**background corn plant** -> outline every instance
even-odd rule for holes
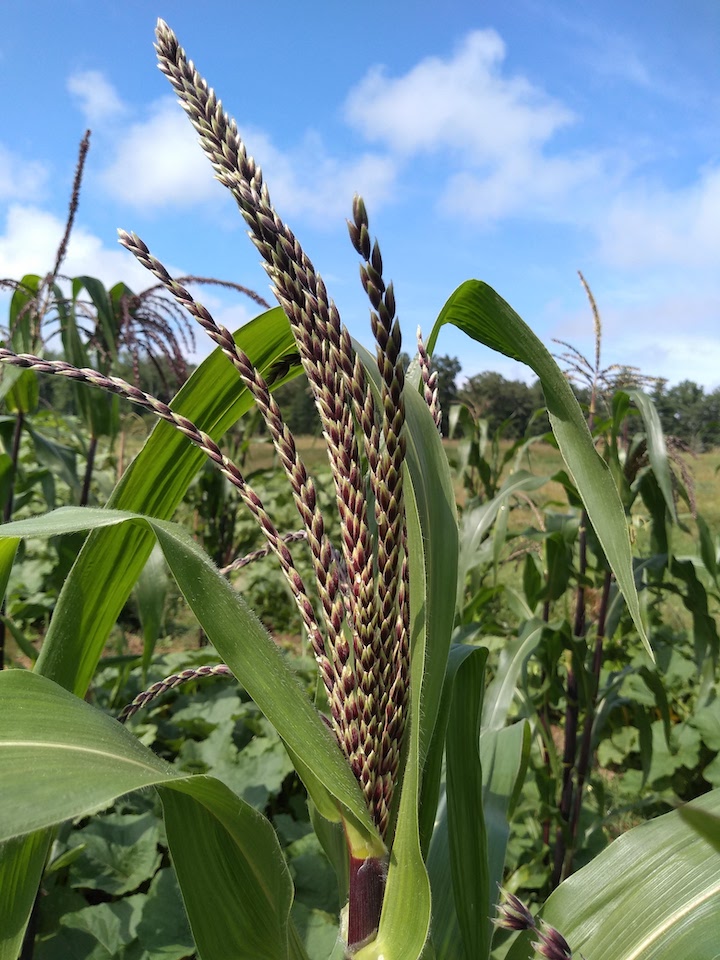
[[[216,100],[195,74],[168,28],[159,24],[160,61],[252,227],[284,307],[264,313],[229,340],[169,277],[164,282],[236,360],[241,377],[220,350],[207,358],[168,408],[131,387],[93,373],[4,350],[0,357],[11,364],[94,383],[155,409],[163,418],[103,509],[71,509],[6,525],[0,543],[2,582],[6,584],[19,539],[91,531],[64,585],[35,669],[0,674],[0,761],[3,777],[0,878],[0,957],[15,960],[56,827],[133,790],[154,786],[162,801],[167,840],[195,944],[203,960],[228,957],[277,958],[314,956],[292,913],[293,885],[284,852],[270,823],[236,792],[206,774],[188,775],[163,761],[114,720],[82,701],[96,670],[106,638],[155,543],[211,642],[247,694],[276,730],[308,794],[316,834],[350,898],[350,916],[335,952],[364,958],[489,957],[491,922],[508,841],[508,814],[517,801],[529,749],[528,724],[505,724],[515,677],[496,676],[483,704],[485,649],[451,641],[458,595],[458,534],[451,477],[432,408],[434,390],[421,356],[404,389],[398,370],[399,341],[391,289],[384,284],[379,249],[370,246],[363,206],[357,203],[351,230],[375,316],[378,362],[344,340],[310,263],[270,206],[266,189]],[[382,579],[390,626],[408,632],[409,658],[401,652],[398,663],[409,699],[390,699],[386,717],[395,758],[380,767],[383,789],[370,791],[344,737],[341,671],[322,658],[342,649],[342,633],[333,624],[340,560],[318,552],[314,568],[322,589],[334,591],[327,609],[335,642],[313,646],[321,668],[336,672],[326,684],[336,735],[332,735],[278,648],[194,540],[169,520],[207,454],[241,487],[245,480],[215,446],[229,427],[257,403],[276,414],[261,381],[274,387],[300,372],[299,352],[326,412],[325,431],[331,454],[345,466],[336,473],[341,511],[367,488],[361,468],[368,469],[374,502],[385,496],[363,562],[351,556],[361,577],[364,562]],[[714,792],[695,805],[634,831],[557,889],[543,913],[587,959],[678,956],[692,923],[693,956],[706,957],[716,943],[718,798]],[[587,424],[566,379],[552,357],[505,302],[487,284],[468,280],[448,300],[427,341],[430,354],[443,324],[453,323],[475,339],[528,364],[541,380],[556,441],[639,636],[648,649],[623,503],[611,471],[596,451]],[[539,938],[545,956],[567,956],[562,938],[538,929],[527,915],[505,911],[505,924],[530,927],[528,939]],[[338,422],[369,439],[363,460],[341,458]],[[295,488],[311,529],[318,523],[308,482],[295,473]],[[349,391],[337,406],[322,376],[333,367]],[[163,269],[136,237],[123,240],[159,276]],[[365,622],[367,641],[356,646],[358,660],[372,647],[381,617]],[[257,503],[254,508],[287,570],[293,568]],[[530,956],[530,946],[518,939],[509,956]],[[401,476],[404,490],[404,530],[398,505]],[[302,344],[316,323],[317,344]],[[307,355],[317,348],[315,369],[308,369]],[[308,607],[305,621],[312,636],[314,613]],[[277,424],[283,450],[292,443]],[[618,912],[628,920],[620,937]],[[300,469],[288,453],[290,473]]]

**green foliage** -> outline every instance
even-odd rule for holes
[[[527,957],[529,936],[509,945],[490,925],[498,883],[546,902],[541,914],[592,960],[681,956],[690,930],[700,957],[717,947],[718,791],[607,843],[631,822],[697,796],[720,781],[716,534],[700,521],[697,556],[677,553],[677,529],[693,502],[691,485],[650,399],[633,389],[615,391],[605,412],[589,397],[589,425],[559,365],[506,302],[486,284],[469,280],[451,295],[430,334],[429,351],[446,322],[536,371],[563,466],[553,477],[553,499],[538,502],[548,478],[524,470],[534,431],[488,403],[491,396],[523,412],[524,394],[486,374],[471,385],[485,422],[456,408],[447,427],[463,431],[455,468],[466,497],[459,525],[450,466],[435,422],[420,392],[405,386],[403,428],[394,391],[402,384],[392,290],[385,286],[358,199],[351,233],[373,305],[378,363],[337,328],[322,350],[321,375],[338,387],[340,366],[353,361],[354,419],[324,414],[323,426],[336,463],[335,490],[321,471],[316,515],[306,521],[311,494],[268,393],[300,372],[299,348],[321,407],[329,402],[312,376],[317,353],[291,306],[326,325],[321,284],[306,258],[278,272],[280,258],[295,248],[268,204],[258,173],[234,140],[238,164],[214,153],[221,118],[194,116],[205,147],[228,180],[293,317],[269,310],[238,332],[235,369],[218,350],[203,362],[167,409],[151,403],[163,418],[102,508],[35,509],[77,499],[77,448],[23,420],[33,407],[31,382],[14,375],[6,385],[19,416],[0,425],[9,459],[0,469],[8,511],[0,542],[0,583],[9,589],[8,623],[22,649],[33,650],[24,630],[50,618],[34,669],[0,672],[0,960],[16,960],[39,883],[43,890],[34,918],[36,956],[136,960],[171,958],[274,960],[398,960]],[[371,581],[384,605],[390,580],[409,605],[391,602],[391,640],[399,648],[407,626],[410,652],[395,656],[333,624],[360,596],[362,573],[342,579],[355,560],[316,549],[318,519],[347,506],[358,490],[371,500],[367,537]],[[123,323],[138,321],[140,305],[130,291],[85,277],[74,280],[72,302],[56,299],[68,357],[107,370],[119,360]],[[258,545],[257,530],[240,511],[240,500],[250,507],[279,557],[311,635],[313,607],[297,580],[317,576],[317,605],[328,613],[328,646],[313,644],[314,657],[289,656],[272,640],[244,598],[250,596],[272,629],[297,633],[298,623],[281,582],[257,565],[230,583],[215,567]],[[202,629],[209,646],[169,658],[156,656],[170,577]],[[254,408],[261,411],[297,495],[294,501],[278,470],[240,471],[212,444],[228,436],[227,450],[241,466],[248,462]],[[387,746],[368,730],[375,722],[389,738],[393,713],[405,712],[406,736],[374,783],[387,801],[387,831],[363,779],[370,754]],[[134,587],[143,631],[143,654],[104,657],[105,644]],[[87,480],[97,437],[114,433],[114,407],[93,404],[78,386]],[[39,278],[27,279],[15,290],[13,337],[34,338]],[[314,559],[292,564],[271,528],[292,534],[297,499]],[[220,656],[227,676],[171,693],[184,668],[214,663]],[[286,388],[284,399],[299,423],[310,423],[304,377]],[[126,730],[113,716],[150,681],[153,695]],[[346,519],[327,523],[329,537],[366,550]],[[448,357],[436,361],[444,395],[452,393],[458,362]],[[386,515],[399,507],[402,470],[405,526],[393,543]],[[371,914],[367,939],[349,934],[351,910]],[[162,278],[161,265],[129,234],[122,240]],[[356,731],[364,750],[331,736],[329,712],[339,731]],[[80,297],[90,297],[93,334],[81,331]],[[686,615],[687,630],[675,632],[664,622],[669,607]],[[208,329],[211,321],[168,280],[168,287]],[[382,420],[377,437],[369,395],[359,388],[361,369]],[[180,58],[175,40],[161,24],[158,44]],[[179,516],[189,520],[197,539],[170,519],[190,490]],[[367,687],[352,688],[350,673],[370,653],[361,675]],[[532,914],[520,911],[526,929],[540,935]],[[221,476],[205,472],[205,455],[222,468]],[[636,525],[644,531],[640,549],[629,537]],[[357,893],[361,887],[376,896],[369,908]],[[315,660],[334,681],[319,683]],[[363,888],[362,871],[383,881]],[[337,604],[327,589],[333,577],[339,586]],[[47,542],[31,554],[26,539]],[[402,684],[409,699],[391,697]]]
[[[281,407],[287,425],[291,432],[297,436],[321,436],[322,429],[317,410],[310,388],[305,377],[301,376],[287,383],[277,391],[277,400]]]
[[[530,386],[521,381],[511,381],[494,372],[487,371],[469,378],[463,387],[461,399],[473,412],[475,418],[486,420],[491,434],[501,429],[505,436],[514,439],[525,435],[530,426],[534,413],[545,406],[540,381]],[[545,432],[550,428],[546,418],[542,417],[532,423],[532,432],[537,435]]]
[[[659,384],[654,392],[653,399],[657,407],[665,432],[689,444],[695,451],[720,445],[720,387],[707,395],[703,387],[691,381],[687,380],[668,388],[664,381]]]

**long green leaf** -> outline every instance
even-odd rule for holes
[[[675,811],[631,830],[615,841],[589,864],[564,882],[550,897],[541,914],[544,920],[562,931],[575,956],[583,955],[591,960],[716,960],[720,946],[720,840],[716,826],[714,838],[705,827],[699,831],[690,818]],[[689,809],[704,814],[704,824],[711,822],[708,816],[720,814],[720,790],[715,790],[688,804]],[[527,960],[534,955],[526,942],[515,944],[508,955],[508,960]]]
[[[377,834],[355,779],[332,737],[291,672],[281,653],[252,612],[190,536],[175,524],[124,512],[105,509],[66,507],[41,517],[11,523],[0,528],[6,536],[45,537],[120,524],[143,525],[155,535],[176,582],[210,639],[253,699],[291,749],[303,762],[303,770],[312,771],[313,779],[307,785],[310,792],[316,778],[365,834],[376,838]]]
[[[17,549],[20,540],[17,538],[0,538],[0,601],[4,599],[6,594],[7,586],[14,562]]]
[[[522,720],[507,727],[483,731],[480,737],[480,756],[483,778],[483,813],[487,839],[488,887],[491,906],[488,915],[492,919],[494,912],[492,905],[502,882],[506,855],[510,832],[510,819],[521,792],[530,755],[531,733],[528,721]]]
[[[23,940],[28,917],[31,912],[50,846],[51,836],[45,829],[26,836],[0,842],[0,865],[2,869],[2,881],[0,885],[0,960],[17,960]]]
[[[476,870],[482,880],[480,900],[485,904],[483,916],[491,918],[494,912],[492,905],[501,882],[510,830],[509,820],[522,788],[530,750],[530,727],[526,720],[510,726],[481,732],[479,741],[482,793],[480,797],[470,790],[471,779],[457,784],[457,788],[468,791],[460,802],[467,805],[466,813],[471,818],[478,809],[484,822],[486,845],[481,857],[470,858],[466,868],[470,871]],[[451,863],[451,837],[448,799],[443,786],[435,818],[434,830],[427,860],[433,895],[432,926],[432,941],[438,960],[457,960],[461,949],[478,960],[484,960],[489,948],[489,937],[472,953],[466,946],[474,940],[462,935],[455,904],[454,879]],[[452,649],[448,667],[448,677],[454,676],[465,658],[476,654],[477,648],[456,644]],[[450,680],[447,700],[452,701],[455,695],[454,683]],[[480,926],[472,931],[483,937],[485,932]],[[459,895],[471,897],[473,886]],[[463,692],[458,688],[457,695],[462,704]],[[471,853],[472,846],[468,841],[466,853]],[[468,840],[475,828],[470,827]]]
[[[288,919],[293,897],[293,885],[277,838],[267,819],[222,785],[210,777],[194,777],[187,783],[188,796],[179,789],[160,788],[168,843],[194,937],[203,960],[225,960],[230,957],[247,960],[280,960],[288,955]],[[242,855],[228,858],[227,849],[230,841]]]
[[[638,409],[644,422],[648,456],[671,518],[676,522],[676,512],[672,486],[672,481],[665,437],[657,410],[651,399],[642,390],[632,390],[627,392]]]
[[[504,646],[500,654],[495,675],[485,694],[482,725],[483,730],[501,730],[505,725],[509,710],[513,701],[518,680],[524,665],[528,658],[534,651],[540,641],[544,625],[542,621],[530,620],[523,625],[519,635]]]
[[[203,960],[283,960],[287,955],[288,921],[293,886],[277,839],[269,822],[219,781],[207,776],[188,777],[155,756],[119,724],[47,679],[19,669],[0,674],[0,774],[4,786],[0,798],[0,840],[11,841],[29,828],[35,831],[73,817],[79,817],[129,791],[148,786],[160,786],[168,822],[168,836],[196,941]],[[0,943],[16,940],[16,916],[0,915]],[[34,833],[33,841],[43,853],[42,834]]]
[[[487,851],[487,839],[482,800],[483,780],[479,751],[480,720],[482,707],[484,672],[487,650],[477,647],[473,655],[465,658],[457,674],[446,739],[448,834],[455,906],[466,960],[484,960],[489,954],[492,931],[490,920],[490,896]]]
[[[445,744],[450,711],[454,696],[456,675],[466,657],[472,656],[477,648],[465,643],[453,642],[449,651],[442,696],[432,740],[426,759],[424,768],[420,806],[420,830],[421,846],[424,854],[428,853],[436,824],[436,809],[441,796],[441,785],[444,779]],[[431,881],[434,891],[436,883],[431,874]]]
[[[99,279],[87,276],[74,278],[72,288],[73,300],[77,301],[84,287],[87,292],[95,308],[100,328],[103,334],[105,348],[113,359],[117,359],[118,347],[118,325],[108,291]]]
[[[9,342],[17,352],[32,352],[37,343],[36,337],[37,309],[38,294],[44,280],[39,275],[27,274],[22,279],[16,288],[11,299],[8,322]]]
[[[546,348],[514,311],[491,287],[481,281],[469,280],[462,284],[451,296],[444,306],[428,340],[428,350],[432,350],[443,325],[450,322],[476,340],[503,354],[529,365],[540,379],[546,399],[551,425],[566,464],[573,477],[588,514],[644,644],[652,656],[633,576],[631,547],[625,514],[614,482],[606,465],[596,451],[582,412],[566,378]]]
[[[450,648],[441,703],[432,743],[425,765],[420,808],[420,832],[422,849],[427,852],[427,866],[432,892],[432,919],[431,940],[437,960],[453,960],[462,941],[454,899],[447,811],[448,807],[444,776],[445,747],[451,708],[454,700],[457,675],[465,660],[475,655],[479,648],[464,643],[454,643]]]
[[[169,581],[167,570],[159,545],[152,552],[138,579],[134,593],[143,634],[143,644],[142,667],[144,678],[148,670],[163,622],[163,614],[168,591]]]
[[[713,534],[704,518],[698,514],[696,521],[700,538],[700,554],[704,565],[708,573],[713,579],[717,586],[719,573],[717,549]]]
[[[494,498],[464,512],[460,529],[460,545],[458,567],[457,606],[461,608],[467,574],[477,565],[482,556],[481,549],[490,530],[500,510],[507,502],[509,498],[518,493],[536,490],[545,484],[549,478],[537,476],[524,471],[517,471],[508,477]],[[505,542],[503,537],[498,537],[501,543]]]

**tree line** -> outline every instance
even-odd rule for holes
[[[501,427],[504,436],[511,440],[529,433],[539,435],[550,429],[546,415],[536,416],[544,406],[544,397],[539,381],[529,384],[520,380],[507,379],[495,371],[486,371],[460,382],[461,365],[458,357],[439,355],[432,359],[438,374],[438,391],[443,417],[443,436],[448,434],[448,413],[452,403],[465,403],[476,418],[485,419],[491,433]],[[700,384],[687,380],[670,387],[660,379],[649,392],[656,406],[665,434],[678,438],[695,451],[720,446],[720,387],[708,393]],[[299,377],[279,388],[276,395],[289,427],[297,435],[319,435],[321,431],[314,404],[305,378]],[[141,388],[167,401],[171,398],[178,386],[164,357],[154,363],[142,358],[138,370],[133,371],[129,358],[121,357],[115,373],[132,381],[138,371]],[[62,414],[74,414],[74,396],[70,385],[59,378],[41,378],[41,399]],[[580,404],[587,406],[590,399],[588,388],[573,385]]]
[[[533,414],[545,405],[539,380],[529,385],[520,380],[508,380],[498,373],[487,371],[468,379],[461,389],[455,391],[459,399],[467,404],[476,416],[485,418],[491,431],[505,424],[503,431],[508,438],[523,436],[528,431],[533,434],[545,432],[549,427],[545,416],[532,420]],[[697,452],[720,445],[720,387],[708,392],[700,385],[688,379],[668,388],[667,381],[659,380],[649,392],[658,412],[665,435],[677,438]],[[581,405],[587,407],[590,401],[590,389],[572,384]],[[599,413],[604,411],[601,397]]]

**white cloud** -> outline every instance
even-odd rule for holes
[[[360,192],[372,209],[377,209],[389,199],[397,173],[397,164],[390,157],[367,152],[349,162],[344,162],[328,153],[321,138],[315,132],[308,132],[299,146],[287,152],[280,151],[262,131],[251,130],[246,133],[249,152],[253,153],[261,164],[264,177],[270,191],[273,204],[285,217],[302,217],[317,225],[335,225],[351,214],[353,194]]]
[[[197,142],[197,136],[177,103],[169,98],[152,106],[148,119],[131,125],[120,141],[114,157],[101,176],[103,183],[121,201],[147,209],[173,205],[187,206],[217,201],[226,192],[215,180],[211,165]],[[355,192],[362,192],[370,202],[378,205],[388,199],[396,173],[396,165],[387,157],[367,152],[347,163],[329,154],[318,134],[308,132],[298,147],[285,151],[278,148],[264,132],[257,130],[242,130],[250,152],[258,157],[274,203],[285,215],[303,217],[319,225],[330,224],[347,215]]]
[[[8,211],[4,232],[0,236],[0,277],[19,278],[28,273],[43,275],[52,269],[59,244],[65,229],[64,221],[37,207],[14,204]],[[119,247],[107,248],[98,237],[76,224],[70,239],[66,258],[61,269],[63,274],[70,276],[87,275],[97,277],[108,287],[122,281],[138,291],[152,285],[153,278],[131,255]]]
[[[639,184],[630,186],[615,199],[599,228],[600,254],[611,265],[631,269],[646,267],[673,266],[701,267],[720,266],[720,234],[717,227],[720,217],[720,166],[704,170],[695,182],[686,187],[674,190],[662,184]]]
[[[103,124],[110,120],[121,116],[126,112],[126,108],[113,86],[99,70],[78,71],[69,77],[67,83],[67,90],[79,100],[80,107],[89,125]]]
[[[381,141],[400,154],[451,149],[458,150],[472,166],[501,163],[514,154],[524,154],[533,146],[537,148],[574,119],[572,112],[521,76],[503,77],[501,70],[505,56],[505,45],[495,30],[478,30],[468,34],[450,59],[429,56],[403,76],[389,79],[383,68],[373,68],[347,98],[346,117],[371,141]]]
[[[112,160],[100,177],[108,190],[123,203],[146,208],[158,208],[169,204],[185,206],[207,201],[218,196],[221,188],[215,181],[212,169],[197,142],[197,137],[182,110],[173,99],[164,99],[152,105],[148,119],[132,124],[118,139],[117,150]]]
[[[589,154],[570,157],[545,157],[535,150],[507,158],[506,162],[497,165],[493,171],[485,175],[466,170],[449,177],[439,203],[439,209],[447,214],[472,219],[479,223],[487,223],[512,215],[539,216],[550,221],[577,219],[577,206],[572,199],[582,188],[598,182],[602,174],[602,159]]]
[[[0,144],[0,201],[15,200],[36,200],[43,192],[47,181],[48,173],[46,165],[37,161],[27,161]]]
[[[687,76],[683,77],[677,69],[681,61],[676,64],[666,59],[661,65],[654,54],[653,32],[643,31],[637,39],[630,34],[615,31],[607,21],[593,19],[591,4],[583,13],[579,4],[573,9],[568,3],[561,8],[543,0],[536,7],[536,12],[546,24],[551,20],[568,32],[564,44],[568,55],[584,73],[593,72],[603,81],[618,81],[626,89],[628,84],[678,103],[686,103],[701,96],[704,91],[690,90]]]
[[[468,34],[450,58],[428,57],[402,76],[390,79],[382,68],[374,68],[351,93],[346,102],[346,116],[370,141],[380,141],[400,156],[443,151],[449,173],[439,201],[439,210],[445,214],[487,223],[517,213],[563,218],[569,197],[580,186],[596,179],[602,170],[602,158],[591,154],[547,155],[546,148],[553,136],[576,120],[571,111],[521,76],[504,74],[505,44],[494,30],[479,30]]]

